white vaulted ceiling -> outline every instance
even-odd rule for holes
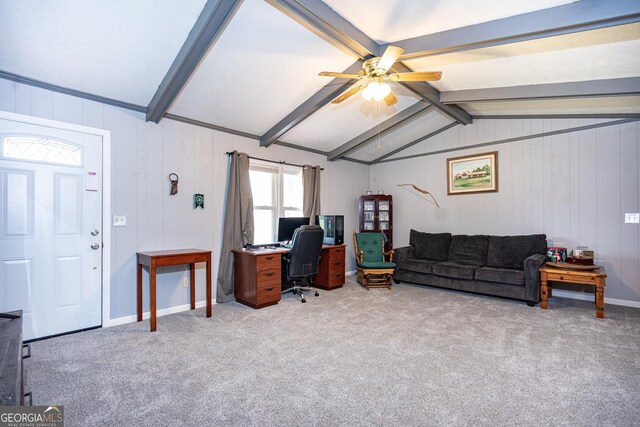
[[[296,23],[262,0],[245,0],[219,40],[202,63],[181,95],[171,109],[171,113],[255,134],[263,134],[274,124],[327,83],[326,78],[316,75],[323,68],[342,70],[353,63],[354,59]]]
[[[0,70],[5,71],[48,83],[146,107],[166,73],[205,4],[205,0],[176,1],[134,0],[86,1],[78,0],[49,1],[35,0],[15,1],[9,0],[0,0]]]
[[[501,0],[428,0],[368,0],[365,6],[361,0],[324,0],[330,7],[349,20],[356,27],[379,43],[392,43],[392,42],[499,19],[569,3],[576,0],[547,0],[525,1]]]
[[[0,0],[0,77],[47,87],[145,111],[154,122],[167,116],[253,137],[266,146],[273,142],[327,154],[330,159],[344,158],[369,163],[391,156],[450,127],[484,117],[581,116],[640,117],[640,3],[636,1],[498,0],[368,0],[209,0],[56,0]],[[358,94],[337,105],[327,102],[349,86],[345,82],[318,76],[320,71],[342,71],[359,67],[356,61],[382,54],[386,44],[406,46],[408,54],[398,60],[413,71],[442,71],[442,80],[410,87],[391,83],[399,102],[390,108],[382,102],[366,101]],[[219,33],[196,48],[201,25],[213,12],[227,8],[231,11],[218,26]],[[417,105],[433,107],[411,116]],[[175,68],[188,70],[181,81]],[[183,58],[194,59],[191,68]],[[385,129],[385,122],[396,125]]]

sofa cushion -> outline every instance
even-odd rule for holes
[[[426,259],[441,261],[446,261],[448,258],[448,253],[451,240],[451,233],[425,233],[410,229],[410,245],[415,248],[415,258]]]
[[[448,256],[448,261],[457,263],[468,264],[478,266],[482,266],[486,265],[489,237],[485,235],[454,235],[451,239]]]
[[[423,273],[428,274],[432,273],[432,266],[439,261],[412,258],[409,259],[405,259],[399,267],[405,270],[419,273]]]
[[[465,279],[470,280],[474,279],[475,271],[478,267],[473,265],[457,263],[455,262],[448,261],[434,264],[432,267],[433,274],[440,276],[458,279]]]
[[[522,270],[524,266],[524,260],[531,255],[536,254],[546,254],[546,235],[541,234],[535,235],[509,236],[489,236],[488,252],[486,265],[490,267],[517,269]]]
[[[484,281],[500,283],[505,283],[513,285],[524,285],[525,283],[524,273],[522,270],[514,269],[497,268],[489,267],[484,267],[476,269],[475,273],[475,279]]]

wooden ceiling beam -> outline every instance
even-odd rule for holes
[[[362,60],[381,55],[383,51],[378,43],[373,40],[320,0],[265,0],[270,4],[338,48]],[[327,86],[316,94],[282,120],[265,134],[261,139],[261,146],[268,146],[310,115],[307,111],[315,112],[332,100],[327,100],[325,95]],[[472,117],[459,107],[452,105],[446,105],[440,102],[438,91],[426,82],[402,82],[401,84],[444,114],[461,123],[468,124],[472,122]],[[406,72],[412,70],[400,63],[396,63],[393,68],[394,72]],[[314,105],[313,100],[319,101]]]
[[[427,112],[433,109],[433,106],[423,101],[418,102],[394,115],[373,128],[368,130],[345,143],[330,152],[327,157],[328,161],[333,161],[343,157],[375,141],[376,137],[381,137],[388,133],[396,128],[411,122]]]
[[[405,48],[401,60],[470,50],[543,38],[633,23],[640,22],[640,3],[636,0],[617,0],[613,1],[591,0],[583,0],[567,4],[477,24],[411,38],[390,43]]]
[[[442,92],[439,99],[444,103],[465,103],[532,100],[566,98],[625,96],[635,96],[640,95],[640,77],[631,77],[627,78],[621,78],[559,83],[525,85],[519,86],[501,87]]]
[[[290,113],[260,137],[260,146],[267,147],[274,143],[291,129],[330,102],[350,86],[355,83],[355,80],[348,80],[335,78]],[[362,61],[358,60],[344,71],[344,73],[351,74],[357,74],[361,69]]]
[[[181,48],[149,104],[147,109],[146,120],[158,123],[167,112],[201,62],[220,36],[242,3],[242,0],[208,0]]]

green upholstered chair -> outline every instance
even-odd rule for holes
[[[384,252],[384,239],[382,233],[372,232],[358,233],[354,232],[353,234],[356,257],[358,282],[368,290],[373,287],[382,287],[391,288],[391,279],[395,269],[395,263],[392,262],[394,250]]]

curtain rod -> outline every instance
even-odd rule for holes
[[[281,164],[298,167],[305,168],[305,165],[302,165],[290,163],[283,161],[277,161],[261,158],[251,156],[247,156],[251,159],[263,161],[272,163]],[[226,152],[225,154],[229,156],[234,154],[234,152]],[[320,168],[320,170],[324,170],[324,168]]]

